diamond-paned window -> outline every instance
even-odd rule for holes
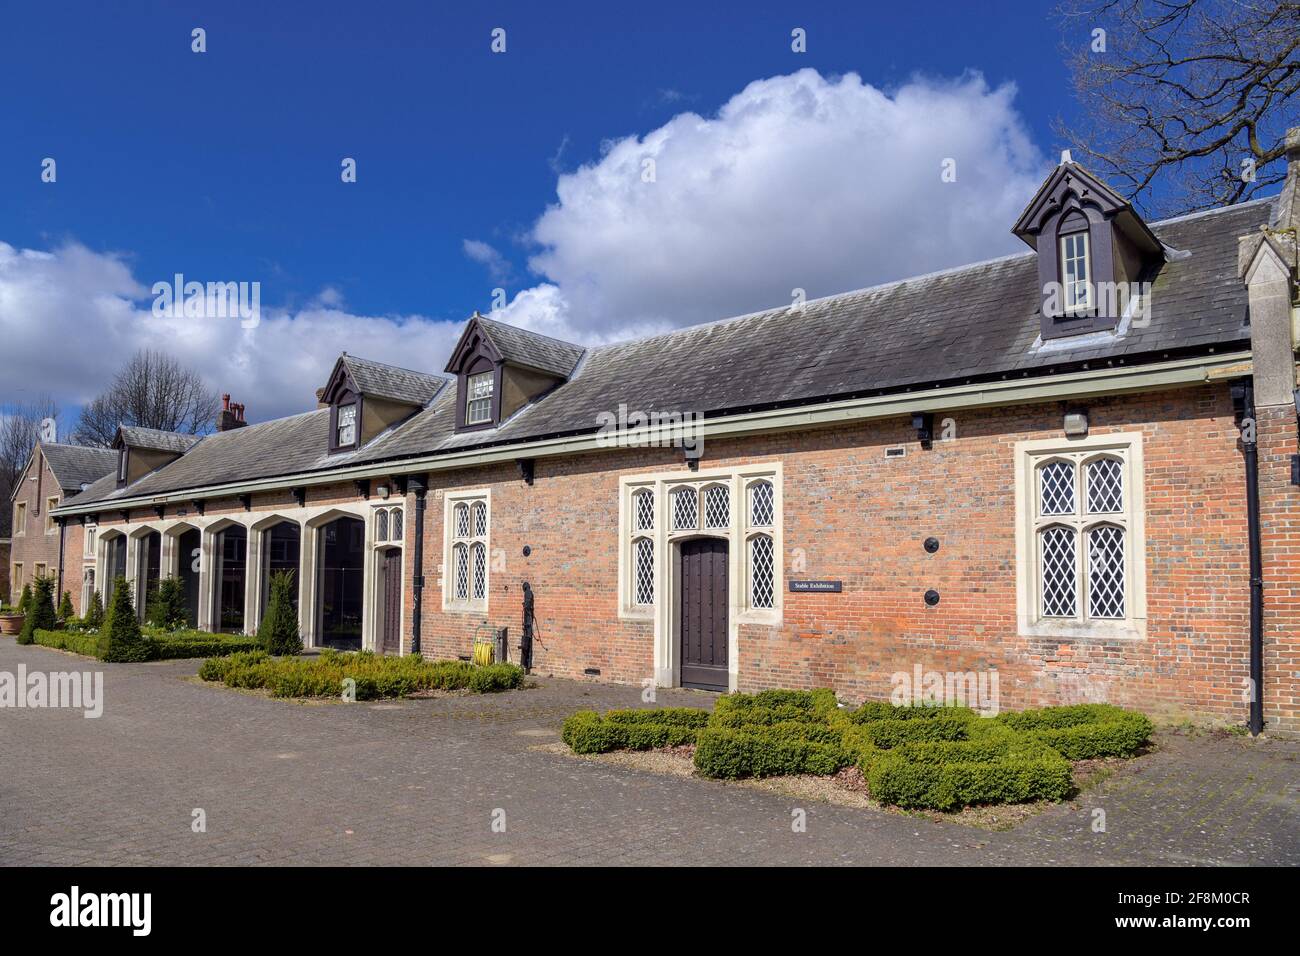
[[[1042,466],[1039,470],[1040,486],[1040,514],[1045,515],[1067,515],[1075,513],[1075,469],[1072,463],[1061,461],[1054,461]]]
[[[730,501],[730,491],[726,486],[714,485],[708,488],[705,493],[705,527],[710,529],[725,528],[730,525],[729,505]]]
[[[750,512],[750,526],[755,527],[771,527],[774,519],[774,492],[772,484],[767,481],[756,481],[749,486]]]
[[[751,607],[761,609],[774,608],[775,574],[773,539],[767,535],[756,535],[750,539],[749,545],[750,585]]]
[[[454,536],[460,538],[469,537],[469,509],[467,505],[463,504],[459,504],[455,506],[453,513],[454,517]]]
[[[391,510],[391,520],[390,524],[391,540],[396,541],[401,541],[404,539],[403,528],[403,511],[399,507]]]
[[[1074,617],[1077,612],[1077,584],[1076,535],[1073,529],[1060,526],[1051,526],[1040,531],[1040,563],[1042,614],[1048,617]]]
[[[1086,509],[1089,514],[1109,514],[1122,512],[1124,507],[1123,480],[1123,464],[1115,458],[1101,458],[1088,463],[1085,470],[1086,478]]]
[[[473,533],[475,537],[485,537],[487,534],[487,508],[485,502],[476,502],[473,506],[472,510],[473,522]]]
[[[469,589],[468,548],[462,544],[457,544],[453,550],[454,558],[454,590],[455,598],[462,601],[467,600]]]
[[[1088,615],[1094,618],[1123,619],[1125,611],[1125,530],[1112,525],[1099,525],[1088,532]]]
[[[673,492],[673,530],[692,530],[698,528],[698,494],[695,488],[679,488]]]
[[[653,492],[646,490],[641,490],[634,493],[633,498],[633,506],[635,529],[639,531],[654,530],[654,497]]]
[[[654,549],[652,540],[648,538],[638,538],[634,543],[634,603],[638,605],[652,605],[654,601]]]
[[[475,543],[472,547],[473,566],[472,595],[474,600],[483,600],[486,595],[486,582],[487,572],[486,549],[485,545],[481,543]]]
[[[375,536],[376,540],[382,542],[388,540],[388,511],[384,509],[379,509],[376,513],[376,527]]]

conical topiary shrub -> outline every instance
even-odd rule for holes
[[[281,571],[272,575],[270,581],[270,593],[267,610],[258,628],[257,637],[262,647],[271,655],[296,655],[302,652],[303,646],[299,631],[298,618],[293,602],[295,575],[293,571]]]
[[[61,623],[70,620],[74,615],[73,607],[70,596],[70,592],[65,591],[59,606],[57,614],[58,619]]]
[[[148,659],[150,648],[141,630],[131,598],[130,591],[124,579],[119,577],[114,583],[110,604],[105,622],[101,630],[98,643],[99,655],[102,660],[113,662],[136,662]]]
[[[85,611],[84,620],[85,624],[95,629],[101,628],[104,622],[104,608],[102,599],[99,590],[93,590],[89,608]]]
[[[171,631],[185,627],[188,621],[188,608],[183,584],[179,578],[169,577],[161,581],[156,591],[151,593],[151,600],[148,606],[147,617],[151,625]]]
[[[24,584],[16,610],[22,614],[26,614],[30,604],[32,595],[31,584]]]
[[[53,601],[54,587],[54,579],[47,577],[35,578],[35,587],[28,598],[28,606],[22,630],[17,639],[17,643],[26,645],[34,643],[34,634],[36,630],[54,630],[57,626],[57,618]]]

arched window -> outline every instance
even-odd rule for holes
[[[704,505],[705,527],[709,529],[718,529],[730,527],[730,490],[727,486],[714,484],[706,488],[704,495]]]
[[[752,482],[749,486],[749,523],[751,527],[772,527],[774,518],[774,494],[771,482],[764,480]]]
[[[488,536],[489,524],[488,501],[482,493],[476,494],[456,493],[447,497],[450,510],[449,532],[447,536],[448,562],[451,569],[449,581],[444,590],[444,598],[447,608],[479,612],[485,611],[489,592]],[[402,521],[400,509],[393,509],[390,518],[391,540],[400,540]]]
[[[1071,462],[1058,460],[1047,463],[1039,467],[1039,481],[1040,513],[1045,516],[1072,515],[1076,512],[1075,477],[1075,469]]]
[[[1091,527],[1087,534],[1088,616],[1092,618],[1111,619],[1122,619],[1125,615],[1125,530],[1109,523]]]
[[[673,530],[695,530],[698,526],[698,491],[693,487],[676,488],[672,493]]]
[[[648,531],[654,528],[654,493],[646,488],[633,493],[633,514],[635,531]]]
[[[399,542],[404,541],[403,516],[403,510],[400,508],[395,508],[391,510],[390,521],[390,528],[391,540]]]
[[[1086,509],[1089,514],[1108,514],[1119,513],[1124,510],[1123,482],[1122,478],[1123,470],[1122,464],[1117,458],[1106,456],[1091,461],[1085,466],[1086,482]]]
[[[1046,617],[1074,617],[1077,612],[1077,579],[1076,534],[1073,529],[1060,525],[1050,525],[1039,532],[1039,550],[1042,614]]]
[[[388,540],[388,511],[385,509],[379,509],[376,513],[376,526],[375,535],[376,541],[384,542]]]

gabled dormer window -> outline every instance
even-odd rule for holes
[[[494,391],[495,375],[492,371],[467,376],[465,423],[471,425],[486,423],[492,421],[492,399]]]
[[[1013,228],[1013,232],[1037,252],[1042,340],[1117,329],[1133,301],[1146,301],[1141,286],[1152,279],[1164,261],[1166,251],[1127,200],[1071,160],[1067,154],[1047,178]]]
[[[1066,315],[1082,315],[1088,313],[1093,304],[1089,247],[1089,235],[1086,231],[1061,236],[1060,243],[1061,281]]]
[[[337,412],[337,421],[335,447],[350,447],[356,444],[356,430],[357,404],[338,405]]]

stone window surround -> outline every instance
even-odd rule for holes
[[[491,488],[448,490],[443,492],[442,611],[446,613],[486,616],[489,608],[491,591],[491,531],[492,521]],[[457,600],[454,595],[456,570],[453,549],[457,541],[463,541],[468,545],[477,541],[484,545],[485,575],[484,596],[480,601],[473,598],[473,562],[472,549],[467,555],[468,588],[470,597],[464,600]],[[469,538],[457,538],[453,524],[455,508],[458,504],[464,504],[468,510]],[[473,504],[481,501],[486,509],[486,534],[477,536],[474,525]]]
[[[1097,433],[1076,439],[1060,438],[1020,441],[1015,444],[1015,498],[1017,617],[1019,636],[1099,641],[1145,639],[1147,628],[1143,436],[1141,432]],[[1034,515],[1037,498],[1037,465],[1057,455],[1085,454],[1087,461],[1110,450],[1124,461],[1127,527],[1125,538],[1126,618],[1071,621],[1042,618],[1038,612],[1038,559]],[[1106,523],[1102,515],[1097,523]]]
[[[676,580],[680,540],[697,537],[711,537],[729,541],[729,650],[729,690],[734,691],[738,685],[739,625],[779,626],[783,620],[784,564],[783,527],[783,465],[779,460],[693,471],[681,470],[619,476],[619,518],[618,617],[622,620],[646,622],[654,626],[654,679],[657,686],[679,686],[680,642],[673,612],[680,586]],[[730,490],[729,525],[724,528],[705,528],[702,505],[697,516],[698,529],[672,531],[671,491],[689,485],[702,491],[711,485],[724,485]],[[758,534],[768,534],[773,540],[773,608],[750,608],[749,539]],[[634,540],[650,536],[655,546],[655,603],[649,606],[634,604],[635,582]],[[749,528],[749,485],[764,479],[772,484],[774,514],[772,527]],[[646,488],[654,491],[655,516],[653,530],[636,530],[633,493]]]
[[[296,524],[302,532],[298,581],[301,631],[305,647],[318,647],[319,625],[316,581],[319,564],[320,529],[340,517],[360,518],[365,524],[362,649],[378,650],[382,622],[378,620],[376,590],[379,585],[381,552],[385,549],[404,546],[402,541],[375,542],[374,512],[380,507],[391,508],[405,504],[400,499],[373,503],[365,502],[267,509],[246,512],[151,519],[137,518],[128,523],[99,524],[97,528],[93,566],[98,589],[103,596],[107,550],[119,535],[127,538],[126,575],[138,613],[143,580],[138,572],[143,555],[139,542],[154,531],[161,533],[161,577],[175,576],[182,558],[176,546],[180,536],[190,530],[200,531],[198,628],[214,631],[214,583],[211,576],[217,535],[226,528],[239,525],[248,531],[244,632],[254,634],[261,618],[263,582],[263,532],[282,521]]]

